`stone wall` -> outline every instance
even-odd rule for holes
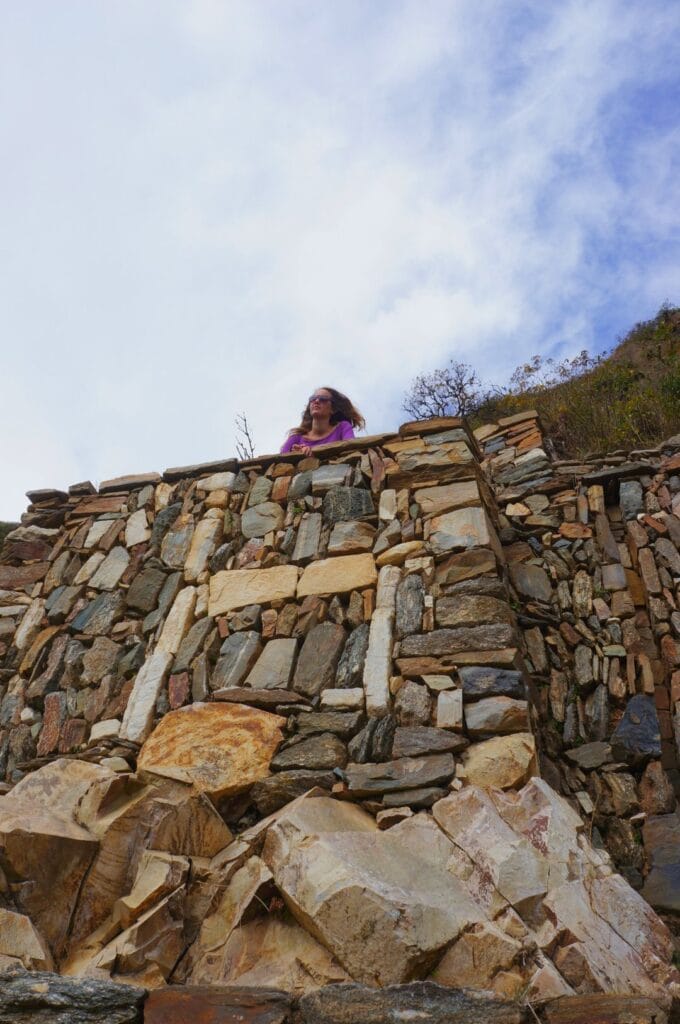
[[[658,451],[573,463],[555,462],[532,411],[471,431],[465,421],[446,419],[404,424],[397,433],[326,446],[311,458],[276,456],[195,466],[29,494],[31,504],[0,555],[0,771],[0,936],[0,963],[144,985],[276,985],[297,995],[344,981],[383,986],[418,978],[540,1004],[579,993],[628,991],[667,1007],[680,990],[671,935],[634,888],[674,922],[677,857],[675,703],[678,686],[678,437]]]
[[[523,634],[523,648],[540,719],[541,772],[558,790],[574,796],[597,841],[604,844],[625,876],[659,911],[672,916],[680,912],[680,854],[676,852],[680,826],[676,810],[680,680],[680,435],[656,449],[603,455],[579,462],[549,461],[541,451],[525,454],[508,431],[521,432],[521,424],[504,422],[505,434],[486,426],[476,431],[499,505],[501,538]],[[525,466],[525,474],[518,477],[517,467]]]
[[[343,446],[329,446],[322,459],[266,458],[248,464],[195,467],[105,482],[96,494],[89,485],[76,485],[67,492],[34,492],[23,525],[6,539],[0,571],[4,694],[0,710],[0,766],[9,783],[57,754],[81,754],[92,760],[123,758],[133,768],[137,749],[165,713],[198,701],[237,701],[285,715],[287,738],[271,764],[276,776],[260,782],[254,795],[256,809],[265,814],[312,783],[329,788],[340,779],[350,792],[364,784],[365,763],[386,763],[403,778],[371,782],[373,802],[425,807],[444,794],[455,775],[506,786],[523,782],[532,772],[533,747],[515,617],[504,581],[495,502],[480,470],[478,444],[462,421],[404,425],[399,434]],[[408,757],[438,756],[414,769]]]

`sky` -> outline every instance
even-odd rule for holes
[[[365,415],[369,434],[392,430],[407,418],[400,405],[412,379],[454,359],[472,364],[485,382],[501,383],[533,353],[560,358],[608,349],[638,321],[654,316],[663,301],[680,302],[680,4],[659,0],[94,0],[3,0],[0,17],[0,519],[17,520],[27,504],[24,491],[234,456],[236,415],[246,412],[258,453],[276,451],[315,387],[332,386],[348,394]]]

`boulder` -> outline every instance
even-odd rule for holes
[[[394,983],[426,970],[450,942],[481,915],[461,885],[442,868],[435,867],[401,848],[398,839],[392,839],[394,830],[379,832],[373,818],[356,808],[323,797],[302,801],[287,811],[269,828],[262,855],[295,918],[333,954],[353,979],[380,986]]]
[[[144,744],[138,757],[138,769],[191,784],[197,790],[216,800],[239,793],[269,774],[269,765],[283,738],[281,730],[285,723],[284,718],[245,705],[217,703],[213,704],[194,703],[165,715]]]

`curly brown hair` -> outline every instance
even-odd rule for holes
[[[365,421],[362,415],[347,396],[331,387],[322,386],[324,391],[328,391],[331,397],[331,408],[330,425],[334,426],[344,420],[348,421],[357,429],[365,429]],[[309,402],[303,411],[300,424],[288,431],[289,436],[295,434],[306,434],[312,429],[312,417]]]

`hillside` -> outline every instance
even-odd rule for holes
[[[476,407],[474,419],[479,424],[514,413],[530,405],[536,408],[558,454],[582,456],[593,452],[652,447],[680,430],[680,308],[665,305],[652,320],[639,323],[609,352],[599,356],[592,356],[584,350],[580,355],[560,363],[537,356],[516,370],[507,386],[485,394]]]

